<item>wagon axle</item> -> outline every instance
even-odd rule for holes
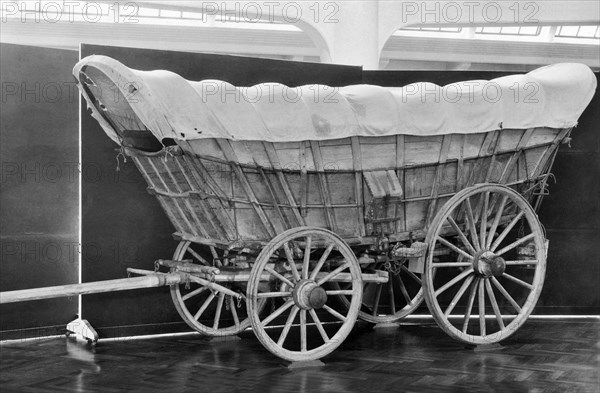
[[[326,303],[328,298],[326,291],[313,280],[301,280],[294,288],[293,293],[292,291],[294,301],[297,306],[304,310],[315,309],[321,309]]]
[[[506,269],[506,261],[500,256],[495,255],[494,253],[488,250],[482,250],[476,254],[474,258],[472,263],[474,272],[479,276],[484,277],[501,277]]]

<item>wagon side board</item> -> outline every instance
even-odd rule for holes
[[[516,188],[538,208],[549,171],[560,143],[568,137],[571,129],[541,128],[519,130],[506,129],[474,134],[454,134],[439,136],[424,136],[356,137],[332,140],[301,142],[234,141],[215,139],[177,141],[178,145],[156,153],[146,153],[131,149],[126,149],[147,181],[149,192],[156,196],[175,228],[179,238],[224,248],[259,248],[280,232],[299,226],[311,226],[329,229],[339,234],[351,244],[369,244],[384,236],[393,241],[425,238],[426,230],[434,215],[445,202],[462,189],[481,183],[500,183]]]

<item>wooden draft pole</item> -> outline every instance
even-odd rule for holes
[[[122,291],[136,289],[166,286],[178,284],[188,279],[189,275],[184,273],[174,272],[176,273],[158,273],[150,274],[140,277],[127,278],[67,285],[0,292],[0,304],[64,297],[74,296],[97,293]]]

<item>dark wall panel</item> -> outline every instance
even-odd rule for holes
[[[0,118],[0,291],[74,283],[78,282],[78,162],[79,158],[78,115],[78,92],[70,71],[78,56],[77,52],[6,44],[0,44],[0,62],[2,93]],[[15,339],[47,334],[59,331],[77,314],[77,298],[63,299],[2,305],[0,309],[0,339]]]
[[[83,281],[91,281],[125,277],[127,267],[151,269],[155,259],[171,257],[177,244],[170,236],[175,231],[155,198],[146,192],[146,184],[132,162],[125,163],[121,160],[120,171],[116,172],[117,145],[108,139],[95,120],[84,111],[82,115],[83,194],[82,229],[83,263],[82,271]],[[248,86],[263,82],[278,82],[293,86],[314,83],[325,83],[333,86],[360,83],[362,75],[360,67],[328,65],[231,56],[82,45],[82,57],[94,54],[111,56],[129,67],[143,70],[166,69],[178,73],[188,80],[219,79],[240,86]],[[182,322],[173,305],[167,288],[160,288],[83,297],[83,314],[105,337],[144,333],[176,331],[189,328]]]

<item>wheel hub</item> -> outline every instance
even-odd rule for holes
[[[492,252],[488,250],[484,250],[476,254],[473,260],[473,268],[476,273],[481,276],[486,277],[497,277],[501,276],[504,272],[506,267],[506,261],[501,257],[496,255]]]
[[[302,309],[306,310],[313,309],[319,309],[323,307],[327,301],[327,295],[325,290],[314,281],[310,280],[301,280],[294,288],[292,293],[295,304]]]

